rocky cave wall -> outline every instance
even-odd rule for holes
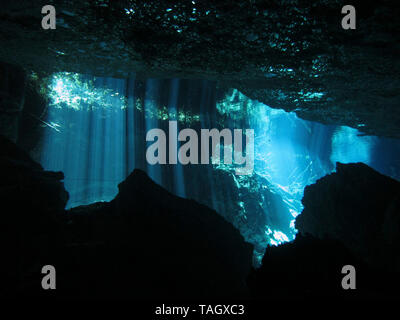
[[[118,297],[146,299],[163,298],[241,298],[274,299],[283,297],[298,299],[355,298],[398,297],[399,274],[399,201],[400,183],[382,175],[362,164],[338,165],[338,172],[325,177],[306,189],[304,201],[305,209],[297,224],[300,233],[293,242],[269,248],[260,269],[251,269],[252,246],[244,241],[238,230],[212,210],[194,201],[176,197],[152,181],[143,171],[135,170],[119,187],[119,193],[113,201],[74,208],[67,213],[64,209],[68,196],[62,184],[63,173],[46,172],[23,151],[8,139],[0,138],[0,201],[2,213],[1,251],[7,264],[2,264],[2,272],[5,276],[0,295],[9,298],[114,298]],[[56,265],[58,289],[51,292],[40,289],[41,267],[50,263]],[[356,266],[357,273],[357,289],[344,292],[340,285],[342,276],[340,269],[347,264]]]
[[[32,0],[28,9],[25,2],[7,2],[0,7],[0,54],[1,66],[0,93],[1,133],[30,151],[38,140],[27,132],[40,132],[36,116],[45,113],[43,100],[27,83],[30,70],[44,76],[57,71],[69,71],[102,76],[125,77],[133,73],[138,77],[172,77],[213,79],[222,88],[236,88],[251,98],[260,100],[272,107],[293,111],[305,119],[354,127],[370,134],[399,138],[400,119],[397,110],[399,102],[399,11],[395,1],[383,1],[378,8],[373,1],[353,2],[358,9],[358,31],[347,32],[340,28],[340,1],[298,1],[289,6],[286,1],[212,2],[205,1],[193,7],[177,0],[171,8],[163,3],[144,4],[133,1],[120,2],[98,1],[51,1],[58,10],[57,30],[43,32],[40,28],[42,2]],[[177,275],[183,272],[202,275],[193,289],[182,279],[174,293],[190,292],[194,295],[203,295],[217,284],[216,296],[231,292],[247,295],[244,279],[250,272],[252,249],[232,226],[211,210],[194,202],[176,197],[157,186],[141,172],[137,171],[120,186],[120,195],[112,203],[76,208],[67,220],[64,209],[68,196],[62,185],[63,174],[46,172],[11,141],[1,138],[1,204],[4,209],[2,240],[3,252],[12,267],[4,270],[6,281],[1,294],[15,295],[35,292],[41,264],[54,256],[64,269],[93,275],[85,279],[83,294],[106,294],[109,288],[120,289],[119,282],[106,281],[100,291],[95,284],[111,268],[118,268],[112,261],[137,264],[138,275],[150,270],[155,278],[141,280],[141,291],[150,296],[157,290],[161,296],[171,284],[158,274]],[[313,266],[325,272],[326,288],[335,286],[328,274],[347,261],[362,266],[363,270],[399,272],[399,188],[398,183],[361,164],[338,166],[338,171],[306,189],[303,214],[298,218],[297,225],[301,235],[294,242],[269,251],[260,270],[252,272],[249,282],[255,296],[275,295],[264,288],[280,288],[282,281],[273,282],[276,274],[284,277],[293,272],[293,276],[286,280],[283,290],[321,288],[317,278],[307,286],[303,271]],[[74,283],[81,281],[68,274],[63,278],[71,286],[64,291],[65,296],[73,295]],[[178,252],[169,252],[162,242],[175,233],[167,244],[179,247]],[[195,208],[195,220],[186,219],[184,211]],[[120,294],[129,294],[131,289],[126,286]],[[20,125],[25,120],[25,128],[37,129],[23,131]],[[136,212],[129,212],[135,199]],[[138,186],[148,186],[144,195]],[[123,269],[121,275],[129,275],[131,270]],[[156,222],[163,221],[163,229]],[[159,204],[152,202],[158,196]]]
[[[400,202],[400,182],[380,174],[366,165],[361,163],[344,165],[337,162],[336,172],[322,178],[315,184],[306,187],[303,199],[304,210],[296,220],[296,226],[302,234],[310,234],[320,239],[333,239],[341,242],[351,251],[375,268],[400,272],[400,212],[399,208]]]
[[[216,80],[221,88],[236,88],[252,99],[256,99],[272,107],[295,112],[304,119],[359,128],[367,134],[395,137],[399,137],[400,118],[397,110],[399,103],[400,72],[399,53],[399,8],[395,0],[375,1],[352,1],[357,10],[357,30],[342,30],[341,25],[343,3],[337,0],[295,1],[289,3],[285,0],[256,1],[203,1],[199,2],[177,1],[170,3],[162,1],[141,2],[137,1],[74,1],[57,0],[48,2],[57,9],[57,30],[41,30],[41,1],[31,1],[28,6],[22,1],[4,3],[0,9],[0,60],[22,66],[27,69],[48,74],[59,70],[111,77],[126,77],[134,72],[138,77],[195,78]]]
[[[37,82],[27,70],[17,65],[0,62],[0,135],[6,137],[16,143],[33,157],[36,161],[40,161],[41,141],[43,130],[44,119],[46,119],[48,103],[46,95],[42,92]]]
[[[399,253],[400,209],[399,205],[400,183],[379,173],[362,163],[350,164],[337,163],[337,171],[320,179],[314,184],[306,187],[303,200],[304,210],[296,220],[296,227],[300,231],[294,241],[277,247],[270,247],[263,259],[261,268],[252,272],[247,280],[252,293],[258,297],[283,296],[295,299],[324,299],[328,296],[335,299],[339,298],[344,299],[365,298],[369,299],[384,298],[399,298],[398,288],[400,284],[400,257]],[[346,265],[353,265],[356,271],[357,290],[343,290],[341,283],[343,277],[342,268]]]
[[[1,270],[5,280],[0,290],[0,296],[4,298],[44,298],[94,298],[127,297],[140,299],[175,298],[245,297],[249,294],[245,283],[252,266],[252,245],[245,242],[239,231],[214,211],[194,201],[177,197],[153,182],[143,171],[135,170],[119,187],[119,194],[113,201],[75,208],[67,213],[64,209],[68,198],[62,182],[63,173],[45,171],[22,150],[8,139],[0,137],[0,198],[2,217],[0,237],[2,257],[8,263],[2,265]],[[49,264],[57,266],[57,292],[49,293],[40,287],[41,268]]]

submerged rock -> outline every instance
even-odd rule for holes
[[[343,2],[322,0],[314,1],[296,1],[290,4],[285,0],[255,1],[234,1],[229,0],[192,2],[177,0],[171,5],[162,1],[149,3],[128,0],[115,2],[91,1],[67,1],[59,0],[51,2],[57,10],[57,28],[53,30],[41,30],[41,1],[34,0],[27,7],[25,2],[5,2],[0,9],[0,60],[20,65],[25,68],[47,73],[65,71],[111,77],[127,77],[134,72],[138,77],[193,78],[216,80],[220,87],[238,89],[252,99],[256,99],[272,107],[296,112],[301,118],[328,124],[345,125],[361,129],[364,133],[400,138],[399,91],[400,84],[399,39],[399,8],[395,0],[376,1],[356,0],[352,2],[357,12],[356,30],[344,30],[341,26]]]
[[[70,209],[68,233],[71,237],[67,241],[68,246],[63,254],[71,257],[80,263],[69,263],[68,268],[69,272],[63,280],[73,292],[75,287],[81,287],[81,295],[100,296],[123,296],[139,298],[177,298],[242,297],[247,294],[245,279],[251,268],[252,258],[252,246],[244,241],[238,230],[212,210],[194,201],[180,198],[170,193],[155,183],[142,170],[135,170],[119,186],[119,193],[112,202]],[[97,279],[101,279],[95,288],[91,286]]]
[[[303,200],[304,210],[296,220],[296,228],[300,231],[294,241],[277,247],[268,247],[260,269],[251,272],[248,281],[253,296],[260,298],[278,298],[282,296],[297,299],[326,299],[327,297],[344,299],[365,298],[399,298],[400,275],[399,234],[400,220],[399,209],[400,183],[375,171],[363,163],[347,164],[337,163],[337,171],[320,179],[314,184],[306,187]],[[354,266],[356,274],[356,290],[343,290],[342,281],[344,274],[342,268],[348,265]]]
[[[304,209],[302,213],[296,220],[296,226],[301,234],[310,234],[320,239],[330,238],[339,241],[358,257],[374,267],[385,270],[400,272],[400,186],[399,182],[381,174],[366,165],[361,163],[353,164],[345,164],[337,163],[336,172],[322,178],[315,184],[306,187],[303,200]]]
[[[268,248],[260,268],[252,271],[248,279],[248,284],[253,297],[259,299],[275,300],[280,299],[316,301],[326,302],[326,299],[339,300],[400,298],[398,287],[400,283],[400,272],[391,272],[373,268],[367,265],[343,245],[340,241],[329,239],[319,239],[309,235],[304,236],[299,234],[294,241],[275,247]],[[342,286],[342,281],[348,272],[343,272],[343,266],[352,266],[355,270],[355,290],[345,290]]]
[[[29,74],[21,66],[0,62],[0,135],[4,136],[16,143],[20,147],[36,159],[40,158],[38,147],[41,141],[43,125],[45,117],[47,113],[47,99],[40,90],[34,78],[38,76],[33,72]]]
[[[253,271],[250,275],[248,279],[249,286],[253,295],[258,298],[280,299],[282,297],[297,299],[306,299],[317,298],[324,296],[340,297],[343,292],[341,286],[341,280],[343,276],[340,271],[344,265],[356,265],[358,271],[366,269],[340,242],[329,240],[322,240],[309,236],[298,235],[293,242],[283,244],[277,247],[269,247],[263,259],[261,268]]]
[[[21,67],[5,63],[0,63],[0,135],[5,136],[16,143],[18,137],[19,123],[19,118],[23,109],[24,104],[26,80],[26,75],[24,71]]]
[[[118,297],[143,299],[166,298],[199,298],[222,297],[240,298],[248,295],[245,280],[251,269],[253,249],[233,226],[214,211],[194,201],[177,197],[153,182],[143,171],[135,170],[119,186],[119,193],[113,201],[78,207],[67,212],[63,211],[69,197],[62,184],[63,174],[45,171],[9,140],[0,138],[0,203],[2,215],[1,243],[3,259],[7,262],[4,267],[5,280],[0,292],[1,297],[109,298]],[[41,288],[41,268],[46,265],[54,265],[57,273],[57,290],[50,292]]]
[[[29,156],[12,142],[0,135],[0,206],[1,218],[0,247],[4,263],[2,267],[3,283],[0,289],[0,296],[11,296],[28,284],[35,278],[33,270],[37,272],[36,276],[40,276],[41,267],[49,263],[48,257],[53,255],[60,240],[60,233],[63,228],[63,222],[62,215],[68,199],[68,194],[65,190],[62,181],[64,173],[44,171],[40,165],[31,160]],[[40,281],[34,284],[40,286]]]

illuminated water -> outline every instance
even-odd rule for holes
[[[49,83],[50,104],[43,137],[42,164],[47,170],[62,170],[65,174],[65,186],[70,194],[69,207],[101,201],[109,201],[118,193],[117,185],[135,168],[145,169],[154,180],[179,196],[189,196],[210,205],[225,216],[234,212],[250,222],[253,214],[249,195],[258,196],[258,202],[267,218],[272,214],[277,217],[261,222],[257,236],[252,237],[253,226],[246,235],[246,220],[239,227],[248,240],[259,245],[259,253],[268,245],[275,245],[295,238],[294,219],[302,210],[301,200],[304,187],[334,170],[335,162],[364,162],[382,173],[400,179],[400,143],[395,140],[363,136],[356,130],[347,127],[329,126],[302,120],[291,114],[248,99],[235,90],[216,104],[216,88],[213,82],[189,80],[156,80],[138,81],[133,77],[128,80],[80,76],[75,74],[56,74]],[[145,134],[151,128],[166,128],[169,120],[178,120],[178,129],[187,127],[200,128],[218,128],[222,125],[232,128],[255,129],[255,176],[235,178],[231,167],[222,165],[194,168],[180,165],[172,166],[150,166],[145,159]],[[272,204],[266,206],[264,187],[279,196],[285,210],[277,204],[278,212],[271,212]],[[236,185],[236,196],[223,180],[214,179],[216,170],[222,170],[230,174]],[[203,183],[195,177],[204,177]]]

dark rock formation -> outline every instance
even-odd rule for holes
[[[339,297],[344,293],[340,283],[342,278],[341,270],[344,265],[356,265],[359,272],[360,264],[343,245],[336,241],[322,240],[317,239],[310,236],[305,237],[298,235],[294,241],[275,247],[269,247],[263,259],[261,268],[253,271],[249,277],[248,282],[254,297],[263,298],[278,299],[282,297],[297,299],[302,299],[317,298],[319,295]]]
[[[385,272],[370,267],[350,252],[343,244],[338,241],[327,239],[322,240],[309,235],[305,236],[299,234],[293,242],[286,243],[278,247],[269,247],[262,261],[262,268],[253,271],[248,278],[248,283],[253,296],[258,299],[268,299],[279,300],[283,298],[296,300],[321,301],[326,302],[328,298],[333,300],[360,299],[373,299],[400,298],[398,288],[400,284],[400,274],[395,272]],[[353,265],[356,271],[356,290],[343,290],[342,285],[342,279],[346,275],[342,273],[342,268],[347,265]]]
[[[48,112],[48,97],[44,95],[35,78],[37,76],[33,73],[28,75],[25,91],[25,96],[23,109],[20,115],[17,141],[17,145],[27,152],[35,161],[40,162],[41,150],[43,139],[44,127],[49,127],[46,123]]]
[[[328,296],[335,298],[399,298],[400,273],[399,266],[400,256],[399,251],[400,212],[399,207],[400,183],[378,173],[364,164],[337,164],[336,172],[322,178],[313,185],[306,187],[303,200],[304,210],[296,220],[296,227],[299,231],[295,241],[276,247],[267,248],[261,268],[252,272],[249,278],[249,284],[252,292],[256,297],[273,298],[284,296],[295,298],[320,298],[324,299]],[[351,265],[356,268],[357,291],[344,291],[341,286],[341,281],[344,276],[341,272],[344,265]]]
[[[171,194],[153,182],[143,171],[135,170],[126,180],[119,185],[119,194],[112,202],[73,209],[68,213],[69,219],[67,246],[62,257],[66,254],[71,257],[66,276],[60,279],[67,285],[72,295],[78,286],[82,295],[99,296],[125,296],[145,299],[150,298],[243,297],[246,293],[245,279],[251,268],[252,254],[252,246],[244,242],[239,232],[214,211],[194,201],[180,198]]]
[[[193,201],[174,196],[153,182],[143,171],[135,170],[119,187],[119,195],[109,203],[100,203],[76,208],[68,212],[64,212],[67,196],[60,179],[64,179],[62,173],[46,172],[8,139],[0,139],[0,200],[2,216],[1,239],[3,260],[8,262],[4,265],[5,281],[1,288],[1,295],[9,297],[40,297],[49,295],[58,298],[101,298],[120,297],[144,299],[148,298],[243,297],[247,294],[245,279],[251,268],[253,247],[244,241],[239,231],[214,211]],[[52,292],[44,291],[41,287],[41,268],[46,264],[54,265],[57,271],[57,290]]]
[[[32,161],[26,153],[9,140],[0,135],[0,205],[1,217],[0,246],[2,254],[2,266],[3,284],[0,288],[0,295],[8,296],[30,283],[32,274],[36,270],[40,270],[49,255],[54,254],[54,247],[59,240],[58,234],[61,229],[61,215],[68,199],[68,194],[65,190],[63,184],[60,180],[64,178],[62,172],[48,172],[43,170],[40,165]]]
[[[22,67],[6,63],[0,62],[0,134],[10,139],[36,159],[39,158],[37,147],[41,141],[43,120],[47,111],[47,102],[45,96],[39,93],[40,89],[32,77],[33,73],[29,75]]]
[[[304,208],[303,213],[296,219],[296,226],[302,234],[309,234],[321,239],[328,238],[338,240],[348,248],[355,255],[374,267],[391,271],[400,271],[400,182],[384,176],[362,163],[344,165],[337,162],[336,172],[322,178],[315,184],[306,187],[303,200]]]
[[[21,67],[5,63],[0,63],[0,134],[7,137],[15,142],[17,141],[19,125],[19,118],[23,108],[25,95],[26,75],[24,71]]]
[[[197,183],[195,188],[187,188],[186,194],[186,198],[194,199],[203,204],[214,209],[228,221],[232,223],[241,233],[247,242],[251,243],[255,246],[256,254],[262,255],[269,240],[264,231],[268,228],[275,230],[279,230],[290,237],[292,230],[289,226],[290,222],[293,218],[286,204],[280,195],[273,192],[273,188],[269,181],[255,174],[247,176],[240,177],[236,175],[233,168],[223,170],[211,169],[207,166],[196,165],[183,167],[184,175]],[[217,188],[222,184],[225,188]]]
[[[272,107],[295,112],[304,119],[359,128],[367,134],[399,137],[400,120],[398,111],[400,82],[399,43],[399,8],[396,0],[374,1],[359,0],[351,1],[357,12],[357,30],[343,30],[341,26],[343,2],[338,0],[300,1],[288,2],[284,0],[256,1],[203,1],[194,3],[177,0],[172,4],[162,1],[142,2],[130,0],[122,1],[75,1],[57,0],[52,2],[57,10],[57,30],[41,30],[41,1],[22,2],[9,0],[0,7],[0,60],[21,65],[28,69],[45,72],[66,71],[104,76],[125,77],[135,71],[138,77],[164,77],[197,78],[215,80],[224,88],[237,88],[251,98],[260,100]]]

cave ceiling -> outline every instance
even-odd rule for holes
[[[400,99],[400,66],[399,57],[400,11],[397,1],[364,1],[351,2],[357,11],[357,30],[344,30],[341,26],[343,1],[291,1],[283,0],[261,1],[141,1],[63,1],[47,1],[56,8],[57,16],[56,30],[43,30],[41,26],[43,1],[5,1],[0,8],[0,61],[19,65],[38,73],[73,72],[106,77],[128,77],[134,75],[140,78],[156,77],[167,78],[173,77],[215,80],[219,88],[236,88],[249,97],[275,108],[293,111],[301,118],[327,124],[346,125],[358,129],[366,134],[400,138],[400,114],[398,110]]]

